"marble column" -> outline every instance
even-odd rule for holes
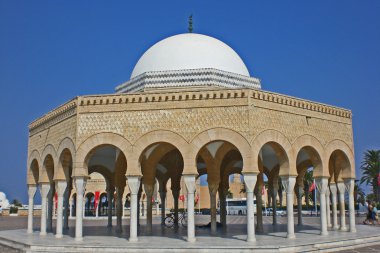
[[[339,198],[340,216],[340,229],[341,231],[345,231],[347,230],[345,218],[345,202],[344,198],[345,192],[345,186],[344,182],[338,182],[337,185],[338,190],[339,194]]]
[[[349,199],[349,231],[354,233],[355,231],[356,233],[355,220],[355,214],[354,191],[355,183],[354,179],[345,179],[344,182],[348,193]]]
[[[167,188],[163,189],[160,188],[159,194],[160,192],[161,208],[161,224],[163,225],[165,224],[166,212],[166,189]]]
[[[56,231],[56,238],[62,238],[63,236],[62,232],[63,228],[63,200],[65,191],[67,186],[67,182],[64,180],[58,180],[60,181],[56,181],[56,186],[58,198],[57,209]]]
[[[116,186],[116,195],[117,199],[116,204],[116,215],[117,219],[116,230],[117,233],[121,233],[122,231],[122,211],[123,205],[122,200],[125,186]]]
[[[333,229],[337,230],[339,229],[337,213],[337,187],[336,183],[330,183],[330,189],[332,200],[332,204],[331,202],[332,208],[332,223]]]
[[[321,230],[320,234],[323,235],[328,235],[327,226],[327,215],[326,210],[327,212],[326,203],[326,194],[328,187],[328,179],[326,178],[316,178],[315,181],[316,181],[316,185],[320,195],[320,218]]]
[[[108,228],[112,227],[112,214],[113,204],[112,202],[114,194],[115,188],[115,187],[111,185],[107,185],[106,192],[107,190],[107,200],[108,204],[107,209],[108,221],[107,226]]]
[[[130,242],[134,242],[138,241],[137,230],[137,219],[138,214],[137,210],[138,202],[138,195],[140,187],[141,177],[139,176],[127,176],[128,184],[130,191],[131,195],[130,222],[130,236],[129,240]]]
[[[174,202],[174,223],[175,227],[178,227],[178,218],[179,202],[180,188],[171,188]]]
[[[74,202],[72,198],[70,198],[69,200],[70,204],[69,202],[70,208],[70,217],[73,217],[73,202]]]
[[[257,176],[257,181],[254,189],[254,193],[256,197],[256,212],[257,218],[256,231],[261,233],[264,231],[263,226],[263,221],[262,202],[262,191],[264,186],[263,175],[264,174],[260,173]]]
[[[50,183],[41,183],[39,189],[40,189],[41,197],[41,222],[40,235],[42,235],[43,236],[47,234],[46,229],[47,231],[47,223],[46,225],[47,219],[47,198],[50,188]]]
[[[192,242],[196,241],[195,234],[195,229],[194,208],[194,196],[196,188],[195,179],[196,175],[184,175],[184,181],[186,186],[187,192],[187,240],[188,242]]]
[[[63,223],[63,229],[68,229],[69,227],[69,214],[71,218],[71,203],[70,199],[71,191],[71,184],[69,184],[66,188],[64,195],[64,206]]]
[[[278,184],[278,180],[279,179],[275,178],[272,187],[272,201],[273,219],[272,223],[273,225],[277,225],[277,200],[278,188],[279,188]]]
[[[226,196],[228,193],[228,188],[227,190],[224,186],[220,186],[219,190],[220,208],[220,220],[223,229],[226,229],[227,225],[227,218],[226,201]]]
[[[75,240],[78,241],[82,241],[83,239],[83,219],[84,209],[83,211],[84,203],[84,196],[87,178],[85,177],[75,177],[74,180],[75,180],[76,196],[76,212],[75,233]]]
[[[246,190],[247,208],[247,240],[248,242],[252,242],[256,241],[255,234],[255,229],[254,208],[254,191],[253,193],[256,184],[257,178],[257,174],[255,173],[243,173],[243,176]]]
[[[298,218],[298,226],[302,226],[303,225],[302,218],[302,197],[304,193],[304,190],[303,185],[298,185],[296,186],[297,192],[297,202]]]
[[[208,186],[209,190],[210,198],[210,207],[211,225],[211,233],[214,234],[216,233],[217,229],[217,220],[216,196],[219,186],[219,182],[209,182]]]
[[[146,194],[147,198],[146,197],[147,202],[147,206],[146,207],[147,211],[146,222],[146,230],[147,234],[151,234],[152,232],[152,200],[154,189],[154,181],[153,184],[144,183],[144,190]]]
[[[29,233],[33,233],[33,219],[34,203],[34,199],[37,188],[37,186],[35,185],[28,185],[28,222],[27,232]]]
[[[122,199],[122,217],[125,217],[125,205],[127,197],[125,195]]]
[[[294,200],[294,195],[293,193],[296,180],[296,176],[283,176],[282,178],[281,176],[283,186],[285,191],[286,191],[286,195],[287,215],[288,222],[287,225],[287,239],[291,239],[295,238],[294,227],[293,205]]]
[[[54,206],[54,200],[55,190],[55,186],[54,182],[50,184],[50,190],[49,190],[47,202],[48,202],[47,215],[47,231],[49,232],[53,232],[52,226],[52,222]]]
[[[330,189],[331,188],[327,187],[326,194],[326,204],[327,220],[327,227],[330,228],[332,227],[331,220],[331,216],[330,203],[331,205],[330,200]]]

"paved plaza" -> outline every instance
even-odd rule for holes
[[[82,242],[75,241],[74,220],[70,220],[70,229],[65,231],[63,239],[55,239],[54,234],[50,233],[45,237],[41,237],[38,232],[39,220],[36,216],[35,223],[35,232],[29,236],[26,232],[27,217],[0,217],[0,244],[3,245],[0,252],[11,252],[10,247],[15,248],[15,252],[142,252],[225,252],[283,252],[330,252],[334,251],[351,252],[380,252],[380,246],[376,246],[380,241],[380,226],[370,226],[360,225],[362,218],[357,218],[357,233],[330,231],[328,236],[319,236],[319,217],[304,217],[304,226],[295,228],[296,239],[292,240],[286,239],[286,217],[279,217],[277,226],[271,225],[272,217],[264,217],[264,233],[257,233],[256,242],[252,243],[246,243],[246,216],[228,216],[228,227],[226,231],[219,229],[216,234],[212,235],[209,227],[203,227],[211,218],[206,215],[196,215],[196,235],[197,243],[190,243],[186,241],[186,228],[180,226],[177,230],[170,228],[161,228],[159,218],[154,218],[153,230],[151,235],[146,233],[144,224],[146,220],[140,219],[139,241],[134,243],[128,242],[129,232],[129,219],[123,219],[123,230],[120,234],[115,231],[115,226],[110,229],[106,227],[107,219],[94,220],[96,219],[84,219],[84,238]]]

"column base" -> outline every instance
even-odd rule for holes
[[[195,242],[196,240],[196,238],[194,237],[190,238],[187,238],[187,242]]]
[[[77,242],[83,241],[83,237],[75,237],[75,241],[79,241]]]
[[[256,242],[256,237],[247,237],[247,242]]]
[[[32,234],[33,232],[33,230],[27,230],[28,235],[29,234]]]
[[[339,226],[337,225],[332,228],[335,230],[339,230]]]
[[[321,232],[320,235],[323,236],[327,236],[328,234],[327,230],[326,232]]]
[[[332,224],[328,224],[327,226],[328,228],[332,228]]]
[[[48,234],[45,232],[40,232],[40,236],[46,236]]]
[[[287,234],[287,239],[295,239],[295,237],[296,239],[295,234]]]
[[[353,228],[352,230],[351,228],[349,232],[354,233],[358,232],[357,231],[356,228]]]
[[[138,242],[138,238],[136,237],[134,238],[129,238],[129,240],[127,241],[132,242]]]
[[[344,227],[340,227],[339,230],[342,231],[348,231],[348,229],[345,225]]]
[[[61,234],[56,234],[55,237],[58,238],[62,238],[64,236]]]

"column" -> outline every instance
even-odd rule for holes
[[[58,180],[60,181],[56,181],[56,185],[58,198],[57,209],[56,231],[56,238],[61,238],[63,237],[62,233],[63,225],[63,199],[65,191],[67,186],[67,182],[63,180]]]
[[[71,198],[69,199],[70,211],[70,217],[73,217],[73,199]]]
[[[28,207],[28,225],[27,232],[29,233],[33,233],[33,220],[34,202],[34,198],[37,188],[37,186],[35,185],[28,185],[28,200],[29,198]]]
[[[171,188],[174,202],[174,223],[175,227],[178,227],[178,216],[179,202],[180,188],[178,187],[176,188],[172,188],[172,190]]]
[[[226,196],[228,192],[228,189],[225,189],[225,188],[222,184],[219,189],[220,208],[220,220],[223,229],[226,229],[227,223],[227,218],[226,201]]]
[[[219,182],[209,182],[208,186],[209,190],[210,198],[210,207],[211,225],[211,233],[214,234],[216,233],[217,227],[217,223],[216,196],[219,186]]]
[[[163,189],[160,188],[159,194],[160,192],[161,208],[161,225],[164,225],[166,216],[166,212],[165,214],[166,208],[165,209],[166,203],[166,189],[167,188]]]
[[[340,230],[342,231],[346,231],[347,229],[345,219],[345,203],[344,199],[345,189],[345,184],[342,182],[338,182],[337,185],[338,190],[339,194],[339,198],[340,216]]]
[[[258,232],[262,232],[264,231],[263,226],[263,222],[262,203],[262,191],[263,185],[260,181],[262,181],[258,179],[256,185],[254,193],[256,196],[256,208],[257,220],[256,231]],[[258,177],[259,178],[261,175],[258,176]],[[258,183],[260,182],[260,184]]]
[[[327,217],[326,210],[327,212],[326,203],[326,195],[328,184],[328,179],[326,178],[316,178],[316,185],[320,195],[320,215],[321,231],[320,235],[328,235],[327,226]]]
[[[83,177],[75,177],[74,180],[75,180],[76,196],[76,214],[75,235],[75,240],[78,241],[82,241],[83,239],[82,235],[83,233],[83,218],[84,210],[83,212],[84,202],[84,195],[86,183],[87,178]]]
[[[275,225],[277,225],[277,203],[278,185],[278,180],[276,176],[273,180],[272,193],[272,200],[273,220],[272,224]]]
[[[330,228],[332,227],[331,220],[330,202],[330,189],[331,188],[327,187],[326,194],[326,204],[327,220],[327,227]]]
[[[54,182],[50,184],[50,189],[48,195],[48,200],[47,217],[47,231],[49,232],[53,232],[52,227],[52,219],[53,215],[54,203],[55,187]]]
[[[146,232],[149,234],[153,233],[152,232],[152,200],[154,189],[154,182],[153,180],[153,184],[144,183],[144,190],[146,194],[147,198],[146,197],[147,203],[147,207],[146,205],[147,210],[146,223]]]
[[[138,241],[137,232],[137,215],[138,215],[137,211],[138,199],[138,195],[140,187],[141,176],[127,176],[128,184],[130,190],[131,196],[130,218],[130,236],[129,240],[130,242],[134,242]]]
[[[298,216],[298,226],[302,226],[303,225],[302,222],[302,197],[304,192],[303,185],[298,185],[296,186],[297,188],[297,200]]]
[[[125,215],[125,207],[126,199],[127,199],[125,195],[122,199],[122,217],[126,216]]]
[[[184,175],[184,181],[186,186],[187,192],[187,240],[188,242],[192,242],[196,241],[195,235],[195,231],[194,210],[194,195],[196,188],[195,179],[195,175]]]
[[[50,188],[50,183],[42,183],[40,184],[41,202],[41,226],[40,235],[47,235],[46,230],[47,212],[47,196],[49,192]]]
[[[354,233],[355,231],[356,233],[355,220],[355,215],[354,196],[354,190],[355,184],[354,179],[345,179],[344,181],[346,188],[348,192],[349,198],[349,231]]]
[[[116,230],[117,233],[121,233],[122,231],[122,210],[123,206],[122,201],[124,190],[125,187],[123,186],[116,186],[116,195],[117,199],[116,206],[116,215],[117,219]]]
[[[110,185],[107,185],[106,192],[107,190],[107,200],[108,204],[107,208],[108,222],[107,227],[112,227],[112,210],[113,208],[112,201],[115,189],[115,187]]]
[[[253,193],[257,179],[257,174],[255,173],[244,173],[243,176],[246,190],[247,208],[247,240],[248,242],[252,242],[256,241],[255,235],[255,231],[254,210],[254,193]]]
[[[338,224],[337,211],[337,187],[336,183],[330,183],[330,188],[332,200],[332,217],[333,225],[332,223],[333,229],[338,230],[339,228]]]
[[[67,185],[64,195],[64,206],[63,223],[63,229],[68,229],[69,227],[68,222],[69,224],[69,214],[71,218],[71,203],[70,199],[71,191],[71,184]]]
[[[291,239],[295,238],[294,227],[293,206],[293,200],[294,196],[293,195],[296,178],[295,176],[283,176],[285,177],[281,177],[283,186],[285,191],[286,191],[286,195],[287,215],[288,222],[287,227],[287,239]]]

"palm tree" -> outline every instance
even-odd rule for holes
[[[304,190],[306,205],[307,210],[309,210],[310,196],[309,189],[310,187],[313,183],[313,170],[307,170],[304,176],[303,183],[304,181]]]
[[[364,190],[361,188],[359,183],[357,182],[360,180],[355,180],[354,191],[354,202],[356,206],[359,203],[364,204],[365,196]]]
[[[365,183],[366,185],[370,185],[372,188],[373,193],[376,197],[378,202],[380,199],[379,192],[378,178],[380,171],[380,150],[368,150],[364,153],[364,157],[360,167],[362,171],[362,176],[360,182],[360,184]]]

